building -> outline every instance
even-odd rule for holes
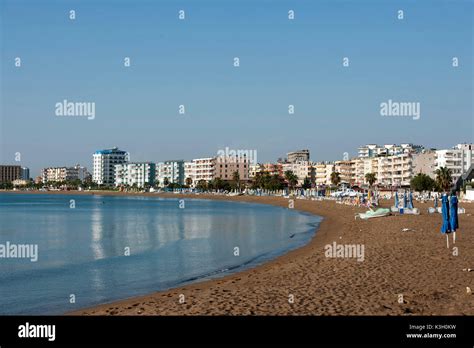
[[[416,145],[408,143],[398,145],[394,144],[386,144],[382,146],[375,144],[369,144],[358,147],[358,158],[367,158],[383,156],[389,156],[401,154],[417,153],[423,151],[424,147],[420,145]]]
[[[315,178],[315,174],[311,173],[313,172],[313,163],[309,161],[297,161],[299,162],[287,163],[283,163],[282,165],[283,177],[284,177],[286,171],[291,171],[296,175],[298,179],[298,184],[296,185],[300,186],[303,185],[305,178],[307,178],[311,180],[312,176]]]
[[[258,175],[256,174],[264,170],[264,168],[262,164],[258,164],[259,163],[255,164],[250,164],[249,169],[249,179],[252,180]]]
[[[15,179],[17,180],[12,181],[13,186],[27,186],[30,182],[29,180],[19,179]]]
[[[185,185],[189,185],[187,184],[190,183],[190,187],[194,187],[195,168],[195,164],[191,161],[187,161],[185,162],[184,163],[184,181]]]
[[[436,176],[435,172],[436,170],[436,157],[437,159],[436,151],[432,150],[427,150],[413,155],[413,175],[415,176],[419,174],[425,174],[429,176],[434,180]]]
[[[21,179],[26,180],[30,180],[30,173],[29,168],[25,167],[22,167],[21,170]]]
[[[124,164],[129,160],[129,156],[127,152],[120,150],[116,147],[114,148],[96,151],[93,155],[93,166],[92,181],[100,185],[105,185],[109,186],[114,185],[115,175],[115,165],[120,164]]]
[[[355,160],[343,160],[341,161],[335,161],[335,171],[338,172],[341,180],[340,183],[352,186],[355,185],[356,181],[356,164]]]
[[[0,183],[9,183],[13,182],[13,181],[21,178],[21,166],[17,165],[0,165]]]
[[[277,175],[281,178],[285,177],[284,176],[284,171],[283,164],[279,162],[275,163],[267,163],[263,164],[261,170],[264,170],[262,171],[271,175],[271,176],[276,175]]]
[[[168,161],[157,163],[156,174],[156,183],[160,186],[166,186],[165,181],[167,181],[167,184],[173,183],[181,185],[184,185],[185,181],[184,164],[184,160],[171,160],[173,161]]]
[[[208,157],[210,158],[205,158],[193,159],[192,161],[194,165],[194,178],[193,185],[196,185],[199,181],[203,180],[208,182],[214,179],[216,159],[215,157]]]
[[[78,164],[72,167],[53,167],[43,168],[41,171],[42,183],[52,182],[59,182],[80,180],[82,183],[86,179],[89,174],[86,168],[81,166]]]
[[[301,150],[287,153],[287,162],[291,163],[302,162],[308,162],[310,159],[310,154],[309,150],[305,149],[307,150]]]
[[[413,177],[413,158],[411,154],[405,153],[394,155],[395,156],[377,157],[377,184],[383,186],[390,187],[405,186],[409,186],[410,182]]]
[[[226,181],[230,181],[234,180],[234,173],[238,173],[240,182],[241,181],[247,182],[249,179],[250,163],[246,156],[241,157],[225,156],[218,156],[215,160],[215,165],[214,178],[219,178]]]
[[[314,164],[315,172],[315,180],[316,186],[326,186],[331,185],[331,175],[335,170],[335,168],[334,163],[330,162],[318,162]]]
[[[115,186],[135,186],[139,188],[142,188],[146,186],[153,186],[155,182],[156,172],[156,167],[155,163],[149,162],[126,162],[128,163],[119,164],[115,165]]]
[[[462,170],[463,174],[466,173],[473,164],[474,152],[474,144],[459,144],[454,147],[460,150],[461,150],[462,164]]]

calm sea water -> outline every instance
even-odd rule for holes
[[[36,263],[26,259],[0,258],[0,314],[59,314],[98,304],[166,289],[195,281],[224,275],[257,265],[309,242],[321,219],[315,216],[284,208],[256,204],[202,200],[185,200],[185,209],[179,209],[179,199],[165,199],[157,197],[137,197],[86,195],[31,195],[2,193],[0,197],[0,244],[38,244],[38,259]],[[75,294],[76,304],[70,304],[70,294]],[[71,200],[75,200],[75,209],[70,208]],[[234,255],[235,247],[239,248],[239,256]],[[126,250],[130,250],[130,256],[125,256]]]

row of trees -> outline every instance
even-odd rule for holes
[[[442,167],[437,169],[435,173],[437,178],[433,179],[428,175],[421,173],[418,174],[411,180],[410,185],[411,189],[418,191],[431,191],[446,192],[450,190],[452,186],[452,172],[450,168]]]

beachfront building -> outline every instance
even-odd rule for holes
[[[171,160],[163,162],[157,163],[156,174],[156,183],[162,187],[166,186],[171,183],[175,184],[184,185],[185,181],[184,164],[184,160]]]
[[[249,180],[249,172],[250,166],[249,161],[245,155],[243,156],[218,156],[215,160],[215,165],[214,178],[219,178],[226,181],[232,181],[234,177],[234,173],[237,172],[241,181],[246,182]]]
[[[13,186],[27,186],[30,182],[30,180],[19,179],[15,179],[17,180],[12,181]]]
[[[128,163],[119,164],[115,165],[115,186],[134,186],[140,188],[147,186],[153,186],[155,182],[156,171],[156,167],[155,163],[149,162],[126,162]]]
[[[330,162],[326,162],[322,161],[324,162],[318,162],[313,164],[314,169],[315,173],[315,180],[316,186],[326,186],[331,185],[331,173],[335,171],[335,167],[334,163]]]
[[[436,176],[435,172],[436,170],[436,157],[437,159],[436,151],[432,150],[424,150],[423,152],[417,153],[413,155],[413,175],[415,176],[418,174],[424,174],[429,176],[434,180]]]
[[[126,163],[129,159],[129,154],[125,151],[119,150],[116,146],[115,148],[100,150],[96,151],[93,155],[93,166],[92,181],[100,185],[105,185],[110,186],[115,184],[115,165],[120,164]]]
[[[420,145],[416,145],[408,143],[398,145],[396,144],[386,144],[382,146],[375,144],[369,144],[358,147],[358,158],[367,158],[383,156],[391,156],[401,154],[408,154],[421,152],[425,148]]]
[[[263,164],[258,164],[259,163],[255,164],[250,164],[249,167],[249,179],[252,180],[258,175],[256,174],[264,170],[264,168]]]
[[[86,168],[81,166],[78,164],[72,167],[53,167],[43,168],[41,171],[42,183],[53,182],[73,181],[76,180],[84,181],[88,174]]]
[[[356,162],[353,160],[343,160],[341,161],[335,161],[335,171],[339,173],[341,181],[339,182],[342,184],[346,184],[352,186],[355,184],[356,180]]]
[[[379,159],[371,157],[373,158],[360,158],[354,159],[355,165],[355,184],[358,186],[368,185],[369,184],[366,179],[366,175],[373,173],[376,175],[376,179],[378,179],[377,175],[378,171],[378,167]],[[376,183],[377,185],[377,180]]]
[[[287,162],[291,163],[302,162],[308,162],[310,159],[310,154],[309,150],[305,149],[306,150],[301,150],[287,153]]]
[[[17,165],[0,165],[0,183],[9,183],[13,182],[13,181],[21,178],[21,166]]]
[[[377,158],[377,184],[386,187],[409,186],[413,175],[413,158],[411,154],[405,153],[396,155]]]
[[[216,159],[215,157],[209,157],[207,158],[203,158],[193,159],[192,161],[194,165],[194,176],[193,185],[196,185],[199,181],[204,180],[206,183],[214,179]]]
[[[189,181],[192,184],[189,186],[194,187],[195,168],[195,164],[191,161],[185,161],[184,164],[184,182],[187,186]]]
[[[463,171],[463,154],[461,149],[457,148],[452,148],[454,149],[450,149],[438,150],[436,152],[436,158],[435,163],[436,169],[440,169],[442,167],[448,168],[451,172],[453,183],[456,182],[458,178],[462,175]]]
[[[313,174],[313,163],[309,161],[297,161],[299,162],[285,163],[281,164],[283,173],[283,179],[286,171],[291,171],[296,175],[298,179],[298,184],[296,185],[300,186],[303,185],[304,181],[305,178],[309,178],[311,180],[312,176],[315,177],[315,174]]]
[[[264,163],[262,166],[263,173],[264,172],[270,174],[271,176],[276,175],[277,175],[281,178],[285,177],[284,176],[283,164],[279,162],[275,163]]]
[[[29,180],[30,178],[30,172],[29,168],[25,167],[21,167],[21,174],[20,178],[23,180]]]

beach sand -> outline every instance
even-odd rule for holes
[[[459,205],[466,208],[466,213],[459,216],[460,228],[457,233],[458,256],[453,256],[453,249],[447,249],[445,236],[440,233],[441,214],[427,214],[428,204],[415,203],[422,215],[395,215],[363,221],[354,219],[354,214],[367,209],[338,204],[333,201],[312,201],[294,199],[296,209],[325,217],[311,242],[305,246],[258,267],[218,279],[205,281],[173,289],[68,313],[74,315],[474,315],[474,295],[467,292],[467,286],[474,291],[474,204],[464,203]],[[329,258],[325,256],[325,245],[334,243],[341,244],[363,244],[365,248],[365,257],[362,263],[355,258]],[[277,197],[226,197],[210,195],[185,196],[185,198],[220,199],[269,204],[288,207],[288,199]],[[185,303],[179,303],[179,294],[185,295]],[[183,198],[183,195],[168,194],[169,197]],[[383,201],[382,206],[390,206],[392,201]],[[473,271],[462,271],[470,267]],[[399,303],[401,294],[404,302]],[[411,230],[403,232],[403,227]]]

